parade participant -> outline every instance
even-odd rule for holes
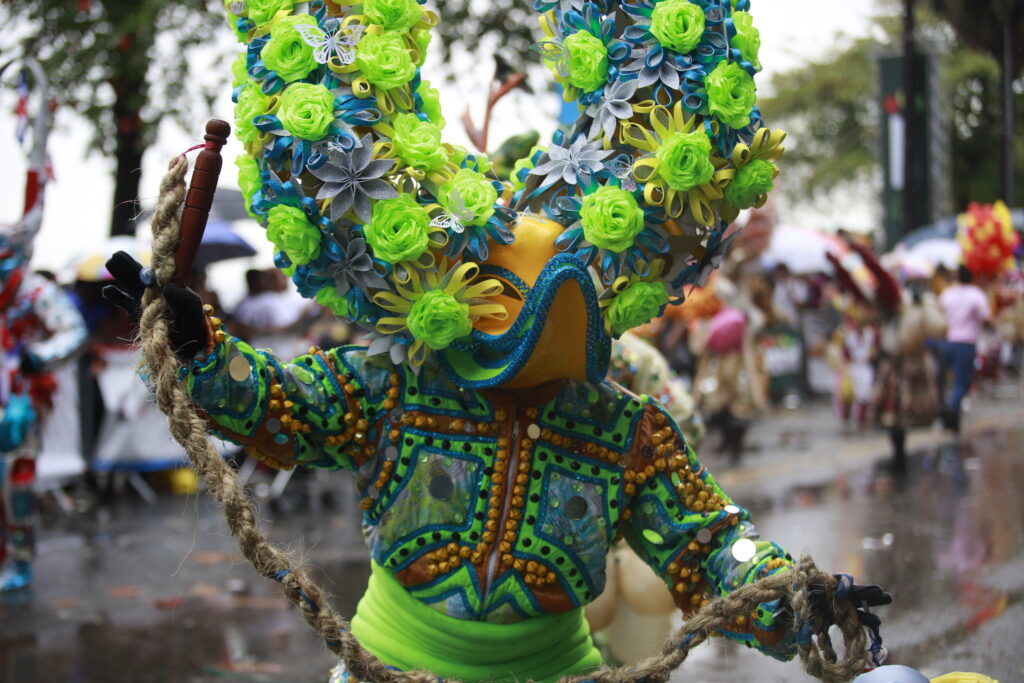
[[[348,633],[331,632],[329,643],[352,635],[385,665],[466,680],[549,680],[590,671],[600,664],[582,612],[605,588],[607,553],[622,538],[658,573],[685,614],[714,598],[794,567],[785,550],[758,537],[747,512],[722,492],[661,403],[607,380],[611,340],[681,302],[686,286],[703,284],[729,247],[724,231],[740,210],[761,204],[774,183],[783,134],[764,128],[753,100],[759,38],[742,1],[541,2],[544,60],[582,111],[575,127],[517,164],[513,202],[497,203],[506,188],[490,178],[488,158],[442,143],[438,95],[418,73],[436,16],[413,0],[367,0],[361,3],[231,3],[232,25],[248,46],[236,69],[237,130],[251,157],[240,162],[242,191],[277,249],[277,263],[307,295],[371,333],[370,346],[315,349],[289,363],[232,336],[194,294],[169,284],[157,290],[174,319],[170,342],[185,367],[179,378],[214,430],[277,467],[312,466],[348,469],[356,474],[373,572]],[[813,624],[794,606],[774,599],[730,620],[720,633],[773,656],[788,658],[833,617],[834,604],[813,594]],[[146,287],[166,282],[119,253],[109,263],[119,282],[109,295],[137,313]]]
[[[960,265],[957,275],[958,282],[944,290],[938,300],[945,313],[947,328],[945,340],[930,340],[929,345],[936,354],[940,368],[939,379],[940,387],[945,387],[945,373],[952,371],[952,386],[947,397],[944,390],[944,405],[943,422],[950,431],[960,432],[961,404],[971,385],[975,371],[976,346],[983,327],[991,321],[990,303],[984,291],[972,283],[973,275],[966,265]]]
[[[26,588],[32,583],[31,563],[34,547],[32,484],[35,478],[35,458],[39,452],[43,421],[49,409],[56,384],[50,371],[77,351],[86,340],[85,325],[71,300],[56,284],[30,271],[28,267],[34,240],[41,226],[47,167],[46,142],[50,127],[50,105],[43,71],[34,60],[25,60],[21,79],[32,78],[38,103],[27,175],[24,217],[12,225],[0,226],[0,317],[3,333],[0,349],[0,590],[5,592]],[[0,67],[0,75],[12,63]]]

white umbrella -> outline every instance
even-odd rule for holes
[[[781,223],[774,228],[768,249],[762,254],[761,262],[764,267],[769,268],[780,264],[785,265],[792,274],[808,274],[818,272],[832,273],[833,267],[825,256],[828,251],[839,257],[850,249],[837,238],[818,231]]]
[[[932,238],[918,242],[909,248],[909,253],[924,259],[936,265],[942,265],[949,269],[956,269],[962,258],[962,249],[957,239],[939,238]]]

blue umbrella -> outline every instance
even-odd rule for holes
[[[212,217],[208,222],[194,263],[195,267],[203,267],[211,263],[229,259],[253,256],[257,253],[255,249],[239,235],[232,230],[229,222]]]

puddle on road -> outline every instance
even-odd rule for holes
[[[119,507],[108,518],[89,521],[76,531],[76,524],[63,519],[44,533],[35,593],[0,598],[0,679],[30,683],[37,681],[291,681],[323,681],[331,659],[296,611],[287,608],[276,584],[258,577],[246,562],[239,562],[232,542],[209,504],[182,504],[179,499],[150,507]],[[879,583],[896,596],[897,604],[883,612],[883,633],[896,661],[919,666],[943,647],[998,616],[1022,597],[1024,572],[1007,571],[996,581],[991,572],[1020,562],[1024,545],[1024,435],[995,433],[976,437],[961,448],[945,448],[912,456],[907,477],[895,477],[883,466],[812,486],[789,487],[778,481],[756,498],[743,500],[763,533],[796,556],[809,552],[823,569],[850,572],[862,582]],[[337,597],[332,601],[342,615],[351,616],[368,574],[364,550],[348,520],[325,511],[317,515],[284,515],[271,526],[277,539],[292,539],[291,548],[307,560]],[[687,669],[707,674],[700,679],[745,681],[766,658],[719,641]]]

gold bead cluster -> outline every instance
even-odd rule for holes
[[[212,332],[212,339],[217,344],[221,344],[225,342],[227,338],[227,334],[223,328],[223,323],[221,319],[214,315],[215,311],[213,305],[205,304],[203,307],[203,313],[205,314],[209,328]]]
[[[462,560],[470,557],[472,552],[470,548],[465,546],[461,546],[453,542],[446,546],[426,554],[425,557],[428,561],[427,568],[428,573],[432,578],[456,569],[461,566]]]

